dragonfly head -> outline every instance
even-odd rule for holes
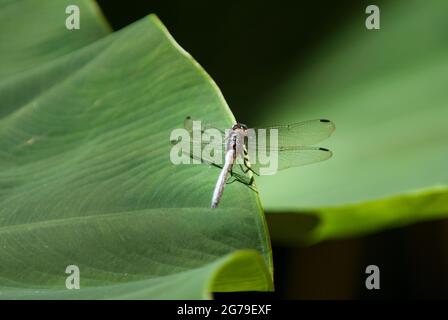
[[[233,125],[232,130],[241,129],[246,130],[248,129],[246,125],[241,123],[235,123],[237,124]]]

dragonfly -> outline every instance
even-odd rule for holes
[[[188,156],[196,159],[203,163],[218,167],[221,171],[216,182],[211,202],[211,208],[217,208],[224,191],[225,185],[238,181],[257,191],[254,181],[254,175],[260,175],[261,163],[251,163],[248,150],[255,146],[255,154],[268,151],[276,153],[278,158],[278,170],[310,164],[326,160],[332,156],[332,152],[325,148],[311,146],[329,137],[335,129],[334,123],[326,119],[316,119],[297,123],[261,128],[251,128],[241,123],[236,123],[226,132],[210,125],[203,125],[200,133],[205,133],[207,129],[216,129],[225,136],[222,145],[223,153],[219,162],[202,155],[199,157],[190,152]],[[266,136],[266,145],[248,145],[248,138],[251,133],[257,136],[262,128]],[[193,138],[193,119],[189,115],[184,121],[184,128],[189,131],[191,137]],[[269,144],[271,132],[277,132],[277,145]],[[198,143],[204,145],[203,141],[198,142],[193,140],[193,144]]]

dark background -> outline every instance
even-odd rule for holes
[[[291,60],[307,62],[313,51],[339,30],[346,20],[356,15],[365,15],[364,11],[367,5],[374,2],[358,1],[252,1],[228,1],[143,0],[127,1],[97,0],[105,16],[115,30],[122,28],[150,13],[156,13],[177,41],[198,61],[217,83],[239,122],[250,123],[250,115],[269,92],[286,81]],[[276,293],[261,295],[270,297],[294,299],[397,298],[448,298],[448,250],[447,246],[448,220],[416,224],[409,227],[385,231],[377,234],[353,239],[327,241],[310,247],[296,248],[273,247]],[[365,269],[370,264],[378,265],[381,272],[381,290],[366,290],[364,284],[366,276]],[[260,294],[217,294],[216,298],[243,297],[260,296]],[[379,5],[384,1],[375,1]]]

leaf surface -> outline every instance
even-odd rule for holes
[[[181,125],[187,115],[224,127],[230,126],[234,119],[218,88],[207,74],[172,38],[158,19],[152,15],[111,34],[94,3],[90,1],[2,1],[0,7],[2,19],[1,42],[9,44],[0,57],[0,299],[90,298],[113,299],[186,299],[209,298],[212,291],[272,290],[272,267],[270,243],[257,195],[242,184],[229,185],[218,210],[209,209],[212,192],[219,170],[199,165],[176,166],[170,162],[170,132]],[[67,31],[65,9],[68,4],[78,4],[81,14],[81,29]],[[67,265],[77,265],[80,270],[80,290],[66,290]]]

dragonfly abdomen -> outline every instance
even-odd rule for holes
[[[218,205],[223,193],[227,178],[227,177],[233,166],[234,161],[235,157],[235,150],[236,149],[232,148],[231,149],[227,151],[225,158],[225,162],[217,181],[214,191],[212,199],[211,208],[216,208]]]

